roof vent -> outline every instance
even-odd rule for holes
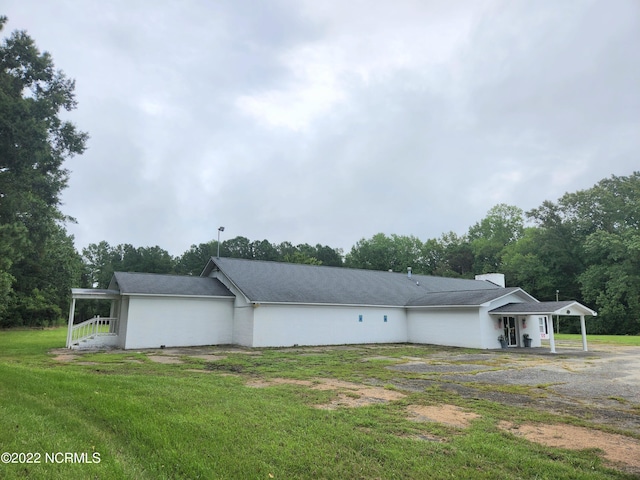
[[[412,267],[407,267],[407,272],[408,278],[412,278]]]

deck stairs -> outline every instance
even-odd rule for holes
[[[73,349],[84,349],[116,346],[118,342],[118,326],[119,322],[117,317],[103,317],[97,316],[78,324],[73,325],[67,347]]]

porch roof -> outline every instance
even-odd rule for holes
[[[112,300],[120,298],[120,293],[118,290],[102,289],[94,289],[75,288],[71,289],[72,299],[95,299]]]
[[[598,316],[595,311],[583,305],[576,301],[559,301],[557,302],[536,302],[510,303],[496,308],[489,311],[490,314],[503,314],[507,313],[512,314],[529,315],[533,314],[548,315],[565,315],[572,316],[583,315]]]

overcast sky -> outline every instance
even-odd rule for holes
[[[462,234],[498,203],[514,204],[526,211],[570,191],[582,190],[611,175],[628,175],[640,168],[640,4],[639,0],[430,1],[238,0],[103,0],[3,0],[0,13],[10,17],[4,33],[24,28],[68,76],[75,79],[78,107],[69,118],[91,136],[86,153],[65,163],[72,175],[60,209],[79,223],[67,226],[79,249],[106,239],[111,245],[160,246],[177,256],[193,245],[217,238],[218,226],[226,226],[221,240],[243,235],[251,240],[322,244],[348,251],[358,240],[378,233],[414,235],[424,241],[450,231]]]

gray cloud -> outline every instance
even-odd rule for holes
[[[640,137],[640,8],[635,1],[445,2],[258,2],[104,2],[95,4],[59,1],[7,0],[3,14],[9,16],[8,30],[26,28],[41,48],[51,52],[57,66],[76,79],[79,108],[69,117],[91,136],[87,153],[66,163],[72,174],[62,210],[80,222],[69,226],[79,248],[105,239],[113,244],[159,245],[177,256],[193,244],[216,238],[218,225],[226,225],[225,238],[241,235],[249,238],[327,244],[347,250],[359,239],[379,232],[415,235],[425,240],[451,230],[463,233],[496,203],[505,202],[529,209],[569,191],[586,188],[610,174],[625,175],[636,169]]]

